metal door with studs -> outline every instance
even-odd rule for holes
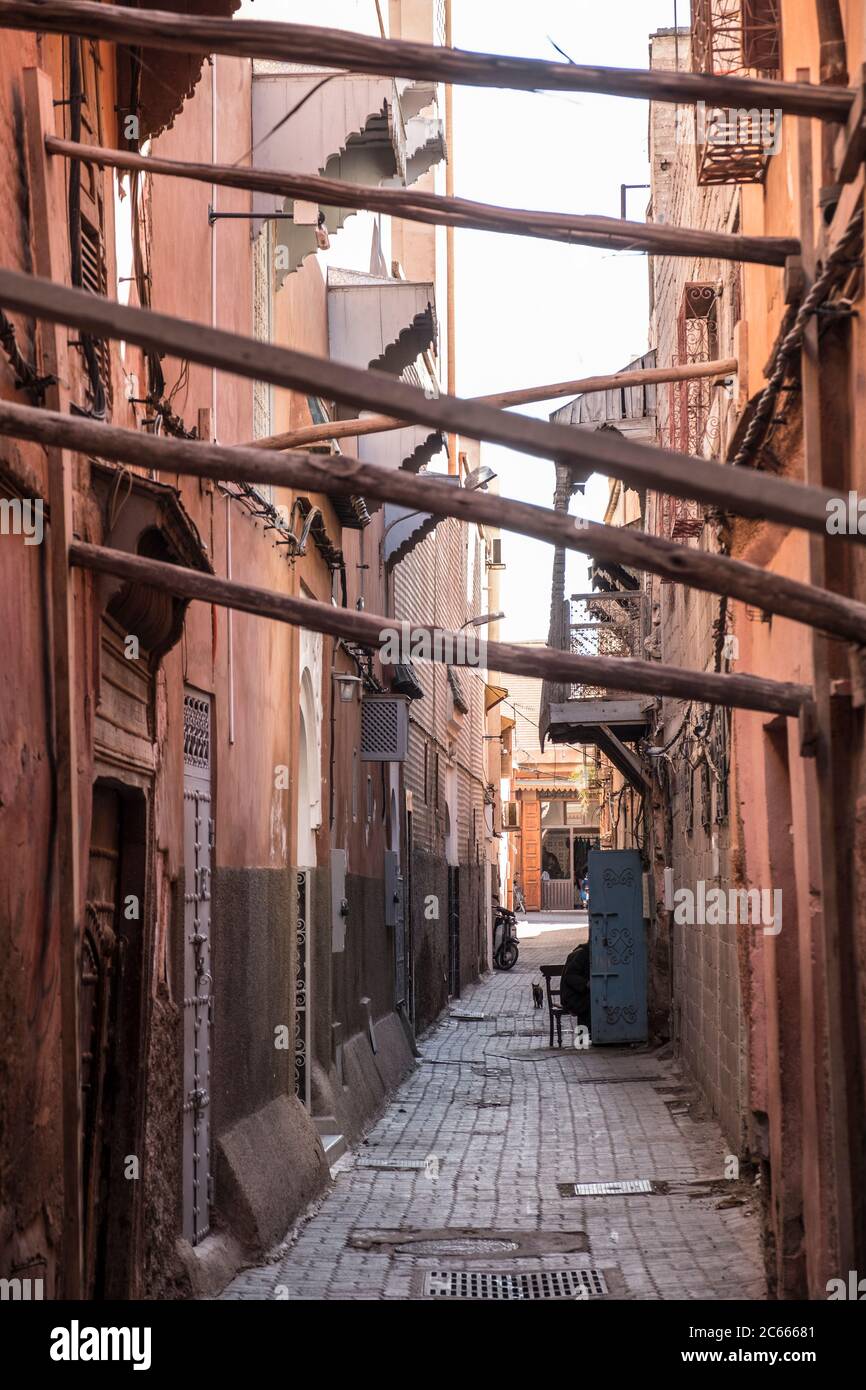
[[[637,850],[590,850],[588,857],[589,887],[591,1037],[593,1044],[620,1044],[645,1041],[647,1037],[647,962],[646,927],[643,915],[643,887],[641,859]]]
[[[185,1238],[195,1245],[209,1232],[210,1209],[213,1197],[211,1171],[210,1077],[214,996],[211,969],[211,899],[214,828],[212,796],[212,703],[209,696],[189,689],[184,696],[184,1072],[183,1103],[183,1229]]]

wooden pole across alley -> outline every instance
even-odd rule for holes
[[[703,101],[713,106],[772,109],[844,124],[856,97],[851,89],[732,76],[591,66],[466,51],[443,46],[388,39],[307,25],[182,14],[74,0],[0,0],[0,26],[49,33],[73,34],[126,45],[185,52],[232,55],[386,76],[390,75],[453,84],[504,88],[595,93],[685,104]]]
[[[68,552],[71,564],[153,587],[177,596],[223,606],[379,648],[391,633],[402,634],[411,648],[421,639],[431,659],[462,667],[482,664],[492,670],[576,683],[581,682],[656,695],[666,695],[732,707],[796,716],[811,700],[811,687],[747,675],[696,671],[628,658],[576,655],[547,647],[528,647],[491,641],[483,643],[483,663],[479,661],[478,639],[426,625],[340,607],[310,599],[283,594],[168,563],[73,540]]]
[[[671,495],[699,500],[730,511],[826,535],[828,508],[836,496],[830,491],[754,470],[736,469],[668,449],[634,443],[612,431],[585,432],[452,396],[427,397],[424,392],[382,372],[363,370],[198,323],[110,301],[92,293],[0,268],[0,305],[107,337],[280,386],[300,390],[447,431],[503,444],[523,453],[552,459],[570,467],[577,483],[597,472],[636,487],[651,487]],[[833,539],[854,544],[866,544],[866,537],[852,530]]]
[[[269,457],[246,446],[233,447],[162,437],[0,400],[0,433],[163,473],[308,490],[318,494],[362,495],[439,516],[447,516],[511,531],[604,560],[618,562],[698,589],[722,594],[857,643],[866,645],[866,603],[780,575],[769,576],[760,566],[688,547],[636,530],[603,525],[562,514],[551,509],[457,487],[436,476],[419,476],[341,456],[321,456],[299,453]]]
[[[739,366],[736,358],[677,366],[652,368],[590,377],[526,388],[521,388],[470,398],[477,401],[502,408],[554,399],[561,396],[616,390],[673,382],[710,378],[736,376]],[[300,427],[292,431],[248,441],[249,447],[272,450],[305,447],[331,440],[362,436],[403,428],[408,423],[383,415],[368,415],[354,419]]]
[[[540,238],[623,251],[641,250],[673,256],[714,258],[782,267],[788,257],[800,253],[797,238],[723,233],[661,224],[633,222],[611,217],[506,208],[457,197],[406,189],[371,187],[290,172],[172,160],[54,138],[45,142],[49,155],[79,159],[97,165],[179,178],[312,201],[321,205],[371,210],[408,220],[455,228],[467,228]]]

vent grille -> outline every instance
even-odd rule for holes
[[[368,1169],[384,1171],[426,1171],[429,1162],[425,1159],[412,1160],[408,1159],[397,1159],[362,1157],[356,1160],[356,1167],[362,1169]]]
[[[408,730],[407,701],[402,698],[386,696],[382,697],[368,697],[362,700],[361,711],[361,761],[405,761],[408,750]]]
[[[652,1192],[651,1181],[644,1179],[636,1180],[587,1183],[579,1183],[573,1184],[574,1196],[598,1196],[648,1194]]]
[[[191,695],[184,695],[184,760],[186,765],[206,769],[210,767],[210,735],[209,700],[203,697]]]
[[[608,1291],[603,1272],[595,1269],[528,1272],[503,1272],[452,1270],[430,1271],[425,1275],[423,1289],[424,1297],[500,1301],[546,1300],[557,1299],[579,1300],[594,1296],[605,1296]]]

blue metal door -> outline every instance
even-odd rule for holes
[[[642,865],[637,850],[590,850],[588,858],[589,885],[591,1034],[592,1044],[613,1044],[647,1041],[647,967],[646,926],[643,916]]]

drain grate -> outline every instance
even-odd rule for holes
[[[428,1159],[416,1159],[377,1158],[364,1156],[357,1159],[355,1166],[362,1169],[406,1171],[424,1171],[428,1166]]]
[[[584,1299],[593,1296],[605,1296],[608,1291],[603,1273],[596,1269],[528,1272],[499,1272],[464,1270],[439,1270],[427,1272],[424,1279],[423,1292],[425,1297],[501,1301],[521,1300]]]
[[[466,1010],[458,1010],[456,1011],[449,1011],[448,1018],[460,1021],[484,1021],[487,1017],[485,1013],[480,1011]]]
[[[633,1180],[566,1184],[561,1185],[561,1189],[570,1195],[579,1196],[597,1196],[651,1194],[653,1190],[650,1180],[642,1179]]]

